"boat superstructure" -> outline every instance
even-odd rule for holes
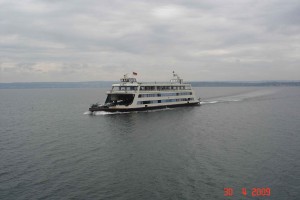
[[[120,83],[113,84],[111,90],[107,91],[107,97],[105,102],[103,105],[99,104],[93,104],[88,110],[92,112],[97,111],[120,112],[147,110],[155,109],[176,107],[183,106],[191,106],[200,105],[200,100],[196,98],[195,93],[192,88],[190,84],[182,82],[184,81],[178,75],[173,72],[173,77],[170,82],[161,83],[155,82],[152,83],[148,82],[137,82],[135,78],[129,77],[126,75],[120,79]]]

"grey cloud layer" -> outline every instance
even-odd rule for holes
[[[300,68],[300,2],[291,0],[285,1],[257,1],[253,0],[243,1],[236,0],[222,1],[178,1],[80,1],[62,1],[38,0],[10,1],[0,1],[0,82],[37,81],[66,81],[111,80],[118,79],[122,74],[137,70],[144,80],[165,80],[171,71],[176,70],[185,78],[191,80],[265,80],[269,79],[284,80],[299,80]]]

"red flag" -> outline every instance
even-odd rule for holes
[[[135,72],[133,72],[133,75],[137,75],[137,73]]]

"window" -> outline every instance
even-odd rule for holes
[[[135,86],[132,86],[128,87],[128,90],[136,90],[138,88]]]

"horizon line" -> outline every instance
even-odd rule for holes
[[[195,80],[191,81],[184,81],[188,83],[191,82],[220,82],[237,83],[249,82],[256,83],[275,82],[300,82],[300,80],[248,80],[244,81],[234,80],[220,80],[198,81]],[[19,84],[34,83],[81,83],[98,82],[117,82],[119,81],[105,80],[99,80],[95,81],[43,81],[25,82],[0,82],[0,84],[16,84],[21,83]],[[150,81],[153,82],[169,82],[167,81]],[[150,82],[148,81],[142,81],[145,82]]]

